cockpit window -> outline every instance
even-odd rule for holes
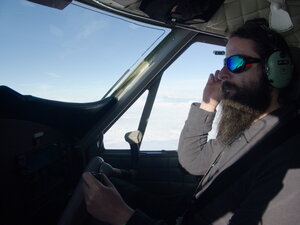
[[[72,3],[63,10],[55,9],[22,0],[13,1],[9,0],[2,0],[0,4],[0,35],[1,49],[0,53],[1,69],[1,84],[9,87],[21,93],[54,100],[70,102],[89,102],[101,99],[105,94],[127,70],[132,70],[143,57],[158,44],[169,31],[167,29],[139,23],[84,6],[79,3]]]

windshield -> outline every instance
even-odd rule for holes
[[[76,2],[72,3],[63,10],[55,9],[22,0],[13,1],[9,0],[1,0],[0,5],[0,35],[1,49],[0,53],[1,69],[1,84],[9,87],[23,94],[54,100],[70,102],[89,102],[101,99],[124,73],[129,74],[148,53],[168,34],[169,30],[124,19],[111,14],[90,8]]]

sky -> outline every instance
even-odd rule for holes
[[[43,98],[67,102],[90,102],[99,100],[127,69],[131,70],[169,33],[168,29],[148,25],[122,18],[116,18],[105,12],[95,12],[82,7],[75,1],[63,10],[53,9],[23,0],[0,0],[0,41],[1,45],[0,56],[0,84],[5,85],[23,94],[27,94]],[[225,50],[221,47],[204,44],[194,44],[165,72],[147,129],[143,145],[145,149],[176,149],[180,131],[188,112],[189,106],[193,101],[200,101],[203,89],[209,74],[222,66],[223,57],[213,55],[213,50]],[[145,97],[144,95],[117,123],[105,136],[105,145],[112,148],[121,148],[124,144],[124,133],[136,129]]]

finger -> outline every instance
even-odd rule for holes
[[[88,189],[90,187],[86,180],[85,175],[82,174],[82,186],[83,188]]]
[[[107,176],[103,173],[102,175],[101,173],[103,180],[103,182],[106,186],[115,188],[111,181],[109,180]]]
[[[84,199],[87,200],[88,198],[89,188],[85,182],[83,182],[82,186],[83,196],[84,194]]]
[[[89,201],[89,197],[90,189],[86,182],[84,180],[82,183],[82,190],[84,199],[86,203]]]
[[[84,172],[82,176],[83,180],[83,181],[87,186],[87,187],[91,189],[92,188],[96,186],[104,187],[103,186],[90,172]]]
[[[218,75],[220,71],[221,70],[216,70],[214,76],[214,81],[219,81],[219,79]]]
[[[209,76],[207,83],[210,84],[214,82],[214,75],[211,73]]]

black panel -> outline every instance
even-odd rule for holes
[[[56,224],[73,188],[82,172],[83,167],[83,163],[78,150],[74,146],[73,140],[68,138],[60,132],[52,128],[39,124],[31,122],[11,119],[0,119],[0,135],[1,139],[0,146],[0,166],[1,164],[0,176],[2,180],[0,196],[0,224],[12,225],[23,224],[27,224],[36,225],[40,224],[49,225]]]
[[[84,135],[86,131],[95,124],[97,120],[107,113],[108,109],[112,107],[116,103],[116,99],[112,97],[109,97],[99,101],[90,103],[69,103],[47,100],[31,96],[22,95],[15,91],[5,86],[0,86],[0,103],[1,107],[0,114],[0,118],[24,120],[36,122],[56,128],[71,135],[80,137]]]

